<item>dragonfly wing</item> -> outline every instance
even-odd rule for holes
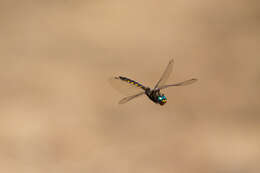
[[[158,88],[160,89],[164,89],[172,86],[182,86],[189,85],[197,81],[199,79],[191,79],[189,80],[188,80],[174,84],[169,85],[165,85]]]
[[[123,104],[135,98],[144,94],[146,93],[144,92],[140,92],[142,93],[138,93],[138,94],[126,97],[119,101],[119,104]]]
[[[120,77],[113,77],[109,79],[109,83],[110,83],[112,87],[119,91],[121,93],[125,95],[134,95],[143,91],[145,91],[145,87],[139,83],[128,78],[119,76]]]
[[[169,77],[172,72],[173,68],[174,61],[172,60],[174,59],[171,59],[168,64],[164,72],[161,77],[157,83],[154,88],[157,89],[155,88],[160,88],[160,86],[163,86],[165,84]]]

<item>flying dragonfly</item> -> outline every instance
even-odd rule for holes
[[[164,94],[161,93],[161,90],[174,86],[183,86],[191,84],[197,81],[198,79],[193,78],[182,82],[171,84],[165,84],[167,81],[171,73],[172,73],[174,61],[171,59],[161,77],[153,88],[148,87],[141,84],[129,78],[120,76],[116,77],[113,77],[110,81],[111,85],[115,87],[117,89],[125,94],[131,95],[127,97],[126,97],[119,101],[119,104],[123,104],[126,103],[131,100],[145,94],[151,100],[155,103],[163,106],[166,102],[167,104],[167,99]]]

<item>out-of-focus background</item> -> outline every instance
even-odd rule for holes
[[[235,1],[217,0],[209,1],[205,0],[191,1],[187,0],[165,1],[145,0],[111,1],[99,0],[76,1],[68,0],[37,0],[33,1],[1,0],[0,5],[0,154],[0,172],[5,173],[123,173],[171,173],[175,172],[182,173],[258,173],[260,169],[260,107],[259,103],[260,71],[260,3],[256,0],[239,0]],[[124,97],[109,85],[108,80],[111,76],[120,75],[127,76],[149,86],[154,85],[159,78],[171,57],[175,58],[174,71],[168,83],[178,82],[191,78],[199,78],[198,82],[190,86],[172,88],[165,91],[169,102],[164,106],[155,105],[144,96],[123,105],[117,105],[118,101]]]

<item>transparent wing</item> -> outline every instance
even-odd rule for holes
[[[160,87],[164,85],[168,79],[171,73],[172,73],[173,67],[174,62],[173,59],[171,59],[168,64],[168,65],[165,70],[161,77],[157,83],[154,88],[155,88],[155,89]]]
[[[119,77],[113,77],[109,78],[109,82],[113,88],[120,92],[121,93],[128,96],[133,95],[134,95],[143,91],[144,91],[143,86],[140,84],[130,79],[122,77],[120,79],[120,75]]]
[[[197,81],[199,79],[189,79],[191,80],[187,80],[179,83],[169,85],[165,85],[158,88],[160,89],[164,89],[172,86],[182,86],[189,85]]]
[[[144,94],[146,93],[144,92],[140,92],[142,93],[138,93],[138,94],[126,97],[119,101],[119,104],[123,104],[135,98]]]

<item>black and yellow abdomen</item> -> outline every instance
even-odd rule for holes
[[[119,76],[118,78],[134,86],[139,87],[145,90],[146,88],[146,87],[139,83],[135,81],[125,77]]]

